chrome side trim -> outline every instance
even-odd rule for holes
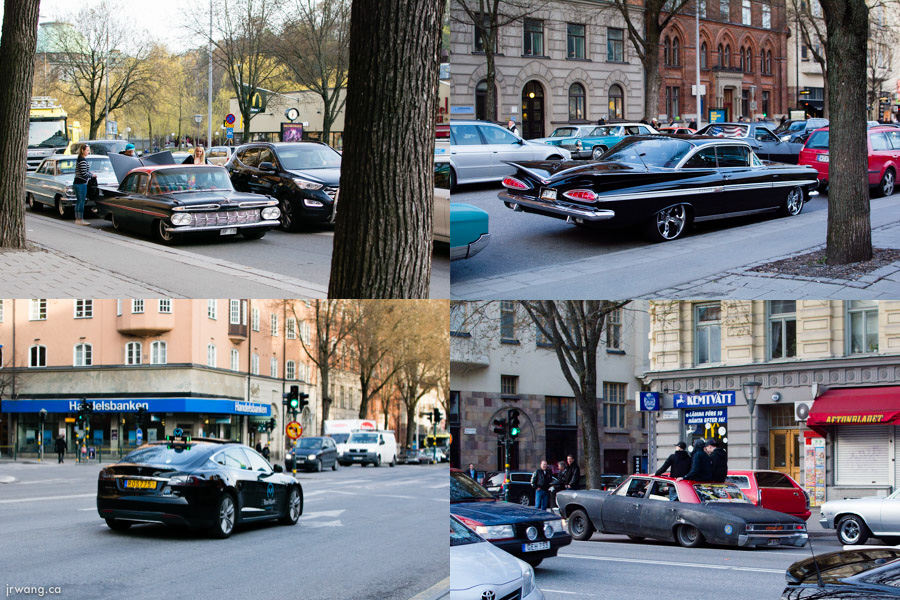
[[[270,206],[274,206],[278,204],[278,200],[273,200],[269,201],[251,201],[241,202],[237,204],[241,208],[260,208]]]
[[[488,232],[480,236],[477,240],[465,246],[450,247],[450,259],[453,260],[470,258],[474,256],[484,249],[489,244],[491,235]]]

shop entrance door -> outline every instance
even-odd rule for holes
[[[798,429],[770,430],[770,468],[788,475],[798,482],[800,475],[800,463],[802,455],[801,440]]]

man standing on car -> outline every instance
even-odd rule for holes
[[[666,471],[670,470],[670,476],[674,478],[682,477],[690,471],[692,462],[691,457],[687,452],[685,442],[681,441],[675,445],[676,449],[667,459],[659,469],[655,472],[655,476],[662,476]]]
[[[714,446],[709,446],[707,442],[700,438],[695,441],[693,445],[692,463],[691,470],[682,477],[677,478],[677,481],[685,480],[700,482],[710,482],[712,479],[712,461],[708,454]],[[710,448],[709,452],[705,448]]]
[[[577,489],[580,481],[580,469],[573,454],[569,454],[567,457],[567,463],[562,480],[563,486],[567,489]]]
[[[727,455],[725,451],[714,438],[707,441],[713,449],[710,453],[712,472],[712,481],[718,483],[725,483],[727,475]]]
[[[535,505],[537,509],[548,510],[549,491],[553,478],[553,474],[546,460],[542,460],[539,469],[532,474],[531,485],[535,490]]]

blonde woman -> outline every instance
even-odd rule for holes
[[[193,153],[184,160],[182,164],[208,164],[206,159],[205,150],[203,146],[197,145],[194,149]]]
[[[89,225],[89,223],[83,219],[88,183],[93,176],[86,158],[90,150],[88,144],[83,144],[78,151],[73,187],[76,195],[76,204],[75,208],[76,224],[81,225]]]

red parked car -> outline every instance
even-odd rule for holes
[[[809,497],[803,488],[788,475],[777,471],[759,470],[729,470],[726,481],[734,484],[756,505],[765,508],[788,514],[807,520],[811,516]]]
[[[867,129],[868,143],[868,167],[869,185],[873,197],[888,196],[893,195],[900,166],[900,129],[888,126],[880,126]],[[821,190],[829,183],[829,128],[814,130],[799,153],[799,164],[811,166],[817,170]]]

